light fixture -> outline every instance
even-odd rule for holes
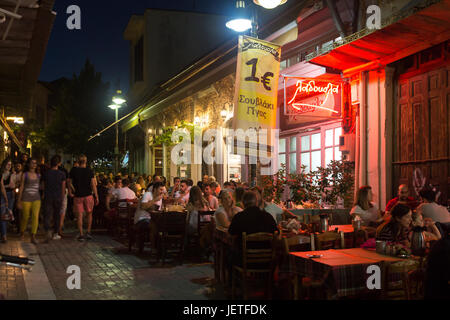
[[[253,0],[254,3],[263,7],[267,9],[272,9],[287,2],[287,0]]]
[[[123,91],[119,90],[117,91],[117,95],[113,97],[112,102],[113,100],[114,104],[119,105],[119,106],[125,103],[127,101],[123,98],[122,93],[122,92]]]
[[[224,121],[225,121],[228,116],[228,111],[224,108],[221,112],[221,116]]]
[[[110,109],[115,110],[120,108],[120,105],[114,104],[112,104],[108,106]]]
[[[236,3],[235,13],[233,19],[229,20],[226,24],[226,27],[233,30],[237,32],[243,32],[248,30],[252,28],[252,22],[245,8],[245,1],[241,0],[237,0]]]
[[[24,118],[22,117],[7,117],[7,119],[5,120],[10,121],[14,121],[15,124],[22,124],[20,125],[24,124]]]

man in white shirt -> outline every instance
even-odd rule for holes
[[[112,190],[111,195],[117,200],[132,200],[136,199],[136,195],[134,191],[132,191],[129,187],[129,181],[130,180],[126,179],[122,181],[122,186],[121,188]],[[126,203],[120,203],[119,206],[124,207],[126,206]]]
[[[155,205],[161,209],[164,195],[166,192],[166,188],[162,182],[158,182],[154,184],[155,192],[146,192],[143,196],[141,200],[138,208],[135,213],[134,222],[136,224],[143,220],[150,220],[150,214],[146,210],[150,208]]]
[[[114,201],[118,200],[116,196],[117,192],[122,186],[122,179],[120,176],[116,176],[114,180],[114,184],[113,188],[111,188],[107,196],[106,197],[106,207],[109,212],[111,210],[110,203]]]
[[[166,188],[162,182],[156,182],[153,186],[154,192],[146,192],[140,202],[137,210],[134,217],[134,221],[135,227],[137,231],[137,240],[140,254],[143,250],[144,244],[144,239],[146,232],[150,232],[150,236],[152,248],[155,249],[156,247],[156,243],[157,229],[155,224],[151,222],[151,215],[147,210],[156,205],[160,208],[162,208],[163,200],[165,194],[167,193]]]
[[[421,190],[420,195],[424,203],[418,206],[417,211],[418,213],[422,214],[423,218],[431,218],[434,222],[438,222],[442,224],[450,224],[450,214],[446,207],[440,205],[435,202],[436,196],[435,192],[427,189],[428,190]]]
[[[218,209],[219,205],[218,199],[212,194],[212,189],[211,184],[206,184],[204,187],[204,192],[203,190],[204,196],[204,198],[208,201],[210,210],[214,211]]]

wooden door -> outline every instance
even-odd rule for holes
[[[412,196],[418,197],[418,193],[423,186],[432,186],[439,194],[438,202],[447,206],[450,193],[450,144],[449,133],[450,111],[450,66],[445,63],[431,71],[428,71],[408,77],[399,76],[397,90],[397,97],[394,145],[393,181],[395,184],[393,189],[395,194],[398,184],[408,184]]]

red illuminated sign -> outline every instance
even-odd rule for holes
[[[339,93],[340,86],[329,82],[323,82],[322,80],[320,85],[316,85],[316,80],[298,80],[296,84],[297,88],[292,98],[288,103],[294,109],[299,113],[313,112],[317,109],[327,110],[327,111],[338,114],[339,112],[334,109],[334,105],[330,105],[334,99],[330,99],[332,95]]]

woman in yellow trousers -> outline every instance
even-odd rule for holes
[[[37,244],[36,237],[39,221],[39,215],[41,204],[41,199],[39,190],[40,186],[40,176],[37,172],[37,161],[31,157],[26,164],[20,187],[18,201],[18,208],[22,210],[21,227],[20,225],[21,236],[21,240],[24,240],[24,233],[26,229],[31,215],[31,241],[33,244]]]

